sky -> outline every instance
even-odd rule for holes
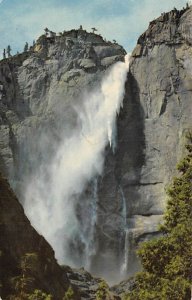
[[[60,32],[65,30],[76,29],[81,25],[89,32],[92,27],[96,27],[101,35],[108,40],[115,40],[125,48],[128,53],[132,51],[140,34],[146,30],[150,21],[157,17],[163,12],[169,11],[175,7],[179,9],[186,5],[186,0],[98,0],[0,0],[0,56],[4,49],[10,44],[12,49],[13,54],[17,51],[22,52],[26,41],[30,44],[41,35],[46,27],[55,32]]]

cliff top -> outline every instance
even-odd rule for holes
[[[9,62],[16,65],[21,65],[23,61],[32,55],[35,55],[45,59],[55,56],[57,58],[67,52],[71,51],[71,53],[75,52],[75,56],[77,57],[77,51],[82,54],[82,51],[86,52],[85,58],[92,58],[94,55],[95,46],[99,53],[103,51],[104,47],[106,49],[105,53],[106,54],[102,53],[102,58],[111,56],[116,55],[125,55],[126,52],[114,39],[113,42],[105,40],[100,34],[94,33],[98,30],[95,28],[92,28],[93,32],[88,32],[81,27],[78,29],[73,29],[68,31],[64,31],[57,34],[47,28],[45,30],[45,34],[41,35],[34,44],[34,45],[22,53],[18,53],[12,56],[9,53],[9,56],[1,60],[0,64],[3,64]]]
[[[187,6],[181,10],[174,9],[167,13],[162,13],[160,17],[150,22],[148,28],[139,38],[137,42],[136,48],[134,50],[132,55],[135,57],[138,57],[142,55],[147,55],[149,49],[153,48],[156,45],[164,44],[173,45],[177,45],[181,44],[187,40],[187,42],[191,43],[191,39],[190,24],[192,16],[192,6],[187,5]]]

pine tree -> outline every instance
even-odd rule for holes
[[[46,293],[43,291],[38,289],[34,289],[35,279],[34,274],[37,273],[39,263],[39,259],[37,254],[35,253],[26,253],[21,259],[21,266],[20,264],[21,275],[13,278],[12,279],[13,290],[15,291],[14,295],[10,295],[10,300],[51,300],[53,299],[51,295]]]
[[[153,240],[143,243],[138,253],[142,263],[143,268],[143,272],[138,273],[135,278],[135,283],[132,289],[132,291],[125,296],[125,300],[147,300],[151,299],[158,300],[190,300],[190,288],[192,284],[192,134],[188,134],[188,143],[186,146],[187,154],[183,160],[178,164],[177,168],[181,175],[175,178],[174,178],[171,187],[167,190],[168,198],[167,208],[164,217],[164,222],[160,229],[162,236]]]
[[[3,53],[3,59],[6,59],[6,50],[4,48]]]
[[[96,33],[94,32],[98,31],[94,26],[92,29],[92,33]]]
[[[45,35],[48,36],[49,32],[50,32],[48,28],[47,27],[43,30],[45,31]]]
[[[26,43],[24,47],[24,52],[27,52],[29,48],[29,46],[27,42]]]
[[[8,45],[6,51],[9,59],[10,56],[11,58],[11,52],[12,50],[10,45]]]

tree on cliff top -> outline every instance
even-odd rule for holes
[[[9,59],[10,56],[11,58],[11,52],[12,50],[10,45],[8,45],[6,51]]]
[[[138,253],[142,263],[143,268],[143,272],[138,273],[135,278],[135,283],[132,289],[125,297],[126,300],[148,300],[152,299],[159,300],[187,300],[191,299],[190,292],[190,288],[192,284],[192,200],[192,134],[188,134],[188,143],[186,146],[187,153],[184,159],[178,164],[177,168],[180,173],[180,176],[174,178],[171,187],[167,190],[168,198],[167,208],[164,217],[164,223],[160,228],[162,236],[153,240],[143,243]]]
[[[24,52],[27,52],[29,49],[28,41],[27,43],[26,41],[24,48]]]

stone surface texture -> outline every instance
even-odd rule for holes
[[[111,255],[111,268],[117,268],[123,255],[123,242],[128,246],[127,252],[128,258],[127,262],[128,274],[132,274],[140,267],[134,252],[139,242],[158,234],[157,226],[162,220],[162,216],[167,200],[165,191],[176,171],[175,167],[182,154],[185,141],[185,134],[192,126],[192,24],[192,7],[180,11],[174,10],[165,14],[150,23],[149,27],[145,33],[141,35],[132,55],[129,73],[127,79],[124,103],[118,118],[118,147],[114,156],[108,148],[106,154],[105,168],[100,183],[99,195],[100,199],[99,213],[98,248],[102,250],[103,259],[97,256],[95,262],[106,265],[110,262],[105,258]],[[117,260],[113,259],[114,251],[118,252],[119,243],[122,251],[120,257],[116,256]],[[126,222],[123,219],[124,212],[122,195],[126,202]],[[122,222],[126,224],[127,230],[122,239]]]

